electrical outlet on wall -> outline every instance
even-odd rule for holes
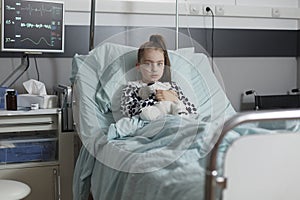
[[[213,5],[203,5],[203,14],[206,15],[211,15],[212,14],[211,11],[214,12],[215,8]]]
[[[200,5],[198,4],[190,4],[189,11],[190,9],[190,14],[193,15],[199,15],[200,13]]]
[[[224,15],[224,6],[218,5],[216,6],[215,7],[215,14],[221,16],[219,15]]]
[[[272,17],[280,17],[280,10],[277,8],[272,8]]]

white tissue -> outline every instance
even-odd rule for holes
[[[31,79],[25,82],[23,82],[23,85],[27,92],[32,95],[36,95],[43,96],[47,95],[46,88],[44,84],[44,83],[41,82],[33,79]]]
[[[29,94],[18,94],[17,100],[18,104],[18,107],[25,107],[32,108],[32,104],[36,104],[34,108],[38,107],[44,109],[52,108],[56,108],[57,106],[58,99],[57,95],[47,95],[46,88],[44,84],[44,83],[38,81],[33,79],[31,79],[23,83],[23,85],[28,93]]]

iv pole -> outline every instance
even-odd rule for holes
[[[179,38],[178,40],[179,28],[179,13],[178,9],[179,11],[178,4],[178,0],[176,0],[176,16],[175,20],[176,24],[176,31],[175,46],[175,50],[179,49],[178,48],[178,42]]]
[[[89,51],[93,49],[94,47],[94,37],[95,21],[95,0],[91,0],[91,9],[90,24],[90,34],[89,47]]]

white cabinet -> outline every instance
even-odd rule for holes
[[[30,200],[37,200],[41,199],[46,200],[72,200],[72,181],[74,165],[74,132],[61,132],[61,111],[58,109],[39,109],[41,110],[23,111],[0,111],[0,179],[8,179],[21,181],[29,185],[31,189],[31,194],[25,199]]]

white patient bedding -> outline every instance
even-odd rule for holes
[[[120,112],[120,101],[121,89],[128,80],[136,80],[138,75],[133,68],[136,61],[136,48],[108,43],[98,47],[85,56],[75,55],[73,62],[73,70],[71,80],[74,84],[75,103],[73,107],[76,125],[84,146],[81,150],[76,166],[73,185],[74,199],[86,199],[90,189],[95,200],[163,200],[204,199],[205,166],[207,155],[215,143],[220,133],[218,129],[223,122],[235,113],[231,105],[211,70],[209,62],[205,55],[195,53],[192,48],[183,49],[176,51],[170,51],[172,75],[173,80],[179,84],[185,93],[197,107],[199,115],[194,118],[168,115],[164,119],[151,122],[143,121],[136,117],[132,118],[123,118]],[[235,129],[226,136],[219,149],[221,160],[227,148],[234,140],[242,135],[260,132],[271,132],[256,127],[252,123]]]

